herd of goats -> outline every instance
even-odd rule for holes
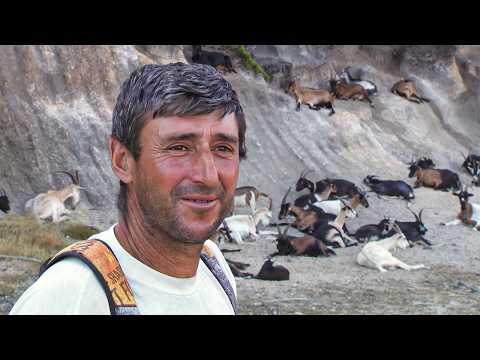
[[[307,189],[309,194],[298,196],[293,203],[287,201],[291,187],[287,191],[282,200],[277,222],[272,222],[272,197],[251,186],[236,188],[233,213],[223,221],[211,239],[217,243],[230,242],[237,244],[258,239],[260,234],[275,234],[277,251],[269,256],[257,276],[244,271],[248,264],[226,259],[235,276],[268,280],[289,280],[289,272],[285,267],[273,264],[272,258],[278,255],[328,256],[335,255],[335,249],[364,244],[356,259],[359,265],[385,272],[387,267],[396,267],[408,270],[423,268],[425,265],[408,265],[393,256],[390,251],[399,248],[413,247],[416,242],[428,247],[433,244],[424,237],[428,229],[422,221],[422,210],[417,214],[410,209],[410,201],[416,198],[413,189],[421,186],[451,192],[460,200],[460,211],[455,219],[442,224],[448,226],[462,223],[472,226],[473,230],[480,231],[480,205],[469,202],[469,187],[461,184],[458,174],[448,169],[437,169],[432,159],[424,157],[408,163],[409,178],[417,177],[413,187],[401,180],[383,180],[373,175],[365,176],[363,183],[379,196],[398,197],[407,201],[407,208],[415,216],[415,221],[400,221],[384,217],[378,224],[366,224],[351,233],[346,226],[346,219],[356,217],[359,205],[368,208],[367,191],[347,180],[328,178],[315,182],[306,178],[310,170],[303,170],[294,188],[297,192]],[[335,113],[333,106],[335,99],[349,99],[363,101],[373,104],[369,97],[377,93],[377,86],[371,81],[352,78],[348,66],[334,80],[330,80],[331,91],[303,88],[295,81],[291,81],[287,89],[295,96],[298,112],[302,103],[314,111],[323,108],[330,109],[330,116]],[[79,172],[57,171],[69,176],[72,183],[59,190],[52,190],[39,194],[25,203],[25,212],[33,215],[41,222],[47,221],[58,222],[67,220],[80,201],[80,190],[87,190],[80,186]],[[204,51],[198,45],[193,47],[192,61],[211,65],[223,72],[235,72],[229,57],[223,53]],[[403,78],[392,87],[392,92],[416,103],[430,101],[419,95],[412,81]],[[464,159],[462,166],[472,177],[471,185],[480,186],[480,156],[474,154],[462,155]],[[10,211],[10,204],[6,191],[0,188],[0,211],[6,213]],[[277,226],[277,232],[259,231],[259,226]],[[268,198],[268,207],[256,207],[260,197]],[[303,233],[302,237],[287,234],[291,227]],[[250,214],[234,214],[236,210],[249,207]],[[223,252],[241,251],[224,249]],[[282,231],[280,226],[287,226]]]

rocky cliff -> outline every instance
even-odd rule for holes
[[[286,188],[294,183],[301,171],[307,167],[314,169],[313,177],[339,176],[359,183],[366,174],[405,179],[407,172],[405,164],[413,156],[432,156],[438,166],[460,172],[461,152],[476,151],[480,133],[479,110],[480,47],[474,46],[352,46],[320,45],[313,46],[249,45],[248,50],[274,76],[270,84],[244,68],[241,60],[232,53],[233,62],[239,73],[225,75],[238,92],[247,116],[247,139],[248,159],[242,162],[239,185],[252,184],[273,195],[277,205]],[[0,50],[0,185],[9,193],[14,211],[21,212],[25,201],[36,194],[68,183],[68,178],[53,171],[79,168],[82,185],[95,193],[84,195],[83,207],[105,208],[98,223],[105,224],[115,221],[114,201],[118,183],[112,172],[106,144],[111,126],[111,112],[121,84],[138,65],[154,62],[189,61],[192,52],[190,45],[138,46],[2,46]],[[351,64],[355,73],[378,84],[379,95],[372,98],[376,108],[370,108],[367,103],[336,101],[336,115],[329,117],[327,110],[313,111],[305,107],[296,113],[294,98],[283,91],[287,80],[295,76],[304,86],[325,88],[331,67],[338,69]],[[419,91],[432,102],[418,105],[390,93],[390,86],[402,76],[407,76],[415,81]]]

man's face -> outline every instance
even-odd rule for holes
[[[141,154],[135,165],[135,169],[133,185],[141,211],[146,222],[152,230],[165,233],[175,240],[186,243],[201,243],[212,235],[223,219],[231,210],[239,169],[239,151],[238,128],[234,113],[230,114],[221,120],[218,111],[210,114],[190,117],[164,117],[150,120],[140,133]]]

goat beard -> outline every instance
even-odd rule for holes
[[[170,238],[182,243],[191,244],[198,244],[202,243],[213,235],[226,216],[230,213],[233,205],[233,195],[228,197],[223,187],[215,189],[197,185],[181,185],[174,188],[169,195],[166,196],[158,191],[158,186],[148,180],[139,182],[139,186],[136,190],[139,207],[148,230],[153,234],[164,233],[168,234]],[[180,199],[182,195],[188,193],[215,194],[220,202],[221,206],[218,218],[207,231],[201,234],[192,230],[180,215],[176,212],[176,204]]]

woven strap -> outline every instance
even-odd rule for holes
[[[40,275],[55,263],[67,257],[74,257],[80,259],[90,267],[101,284],[106,294],[108,301],[111,315],[135,315],[139,314],[138,308],[130,286],[117,259],[112,251],[107,244],[100,240],[94,240],[86,240],[77,242],[64,249],[48,260],[40,269]]]

